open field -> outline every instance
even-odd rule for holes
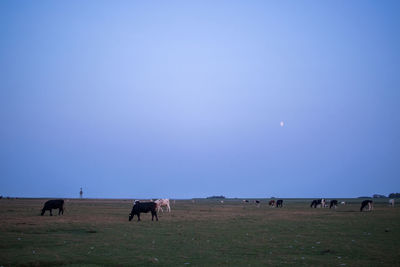
[[[110,200],[74,199],[66,201],[66,211],[63,216],[58,216],[58,210],[53,210],[54,216],[38,216],[45,199],[0,199],[0,266],[13,266],[17,265],[32,266],[64,265],[77,266],[114,265],[129,266],[133,265],[186,266],[263,266],[267,265],[326,266],[400,266],[400,205],[394,208],[387,206],[387,199],[375,201],[374,210],[370,212],[359,212],[361,199],[345,200],[350,205],[340,206],[335,210],[309,208],[309,199],[285,199],[283,209],[269,208],[265,198],[258,209],[253,203],[243,204],[240,199],[226,199],[223,204],[216,200],[183,200],[171,201],[172,213],[159,213],[159,221],[151,222],[151,214],[143,214],[141,222],[137,222],[136,217],[128,223],[128,215],[132,207],[132,200]]]

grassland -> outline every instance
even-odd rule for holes
[[[151,214],[143,214],[141,222],[132,221],[128,223],[128,215],[132,206],[132,200],[66,200],[66,213],[62,216],[39,216],[44,199],[1,199],[0,204],[0,266],[48,266],[58,265],[81,266],[217,266],[394,266],[400,266],[400,206],[393,208],[387,206],[387,199],[375,204],[373,212],[359,212],[361,199],[346,200],[348,205],[339,207],[335,210],[309,208],[309,199],[284,199],[284,209],[269,208],[265,199],[259,208],[250,203],[245,204],[239,199],[229,199],[221,203],[216,200],[178,200],[172,203],[172,213],[159,213],[159,221],[151,222]]]

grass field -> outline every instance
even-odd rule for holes
[[[50,217],[47,211],[44,217],[39,215],[45,199],[1,199],[0,204],[0,266],[47,266],[51,265],[92,266],[102,265],[109,266],[145,266],[149,265],[170,266],[285,266],[400,266],[400,206],[394,208],[388,207],[386,199],[375,203],[373,212],[359,212],[361,199],[346,200],[348,205],[339,207],[335,210],[309,208],[309,199],[285,199],[283,209],[269,208],[265,198],[259,208],[250,203],[245,204],[239,199],[226,199],[223,204],[216,200],[177,200],[171,202],[172,213],[159,213],[159,221],[151,222],[151,214],[143,214],[141,223],[135,219],[128,223],[128,215],[132,207],[132,200],[110,200],[74,199],[66,201],[66,211],[63,216],[57,215]]]

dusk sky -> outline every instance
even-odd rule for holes
[[[222,195],[229,197],[263,198],[272,197],[353,197],[400,192],[400,1],[114,1],[6,1],[0,1],[0,195],[20,197],[78,197],[80,187],[88,198],[186,198]]]

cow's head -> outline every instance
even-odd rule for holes
[[[131,221],[134,215],[131,213],[129,215],[129,221]]]

